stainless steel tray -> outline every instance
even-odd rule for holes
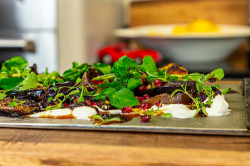
[[[246,135],[250,136],[247,127],[249,128],[249,122],[246,122],[246,116],[249,118],[250,99],[246,98],[246,101],[248,113],[246,115],[245,103],[244,97],[239,85],[226,84],[221,86],[222,88],[231,87],[240,93],[228,94],[225,96],[230,106],[230,110],[234,110],[228,115],[217,117],[209,117],[205,118],[197,117],[187,119],[183,119],[171,118],[166,119],[158,117],[152,118],[150,123],[141,123],[139,119],[135,118],[131,121],[126,123],[98,126],[94,126],[90,121],[83,120],[69,119],[53,119],[31,118],[22,118],[4,117],[0,117],[0,127],[19,128],[28,128],[51,129],[84,130],[118,131],[143,132],[175,133],[198,134],[208,134],[231,135]],[[244,89],[248,91],[244,93],[250,96],[250,88],[246,87]],[[249,85],[250,87],[250,78],[249,80]],[[244,83],[244,86],[248,85]],[[248,81],[247,79],[244,81]]]

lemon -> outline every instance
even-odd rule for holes
[[[187,27],[190,33],[191,32],[214,32],[219,31],[219,27],[213,22],[209,20],[202,19],[199,19],[195,20],[187,25]]]
[[[199,33],[214,32],[218,32],[220,30],[219,28],[213,21],[204,19],[199,19],[195,20],[185,26],[176,26],[173,30],[173,34],[177,34],[194,33],[192,32]]]
[[[188,33],[189,31],[187,27],[185,26],[176,26],[173,31],[174,34],[179,34]]]

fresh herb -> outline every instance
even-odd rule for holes
[[[24,79],[19,77],[13,77],[9,78],[4,78],[0,80],[0,87],[5,90],[13,89],[15,87],[21,83]]]
[[[163,113],[165,114],[161,115],[161,117],[166,118],[172,118],[172,114],[170,113]]]
[[[124,83],[120,81],[116,81],[118,82],[105,83],[101,83],[103,84],[97,86],[100,88],[106,88],[111,87],[117,89],[115,90],[119,90],[126,85],[124,84],[126,83]]]
[[[231,88],[226,88],[228,89],[225,89],[221,92],[223,95],[231,91]]]
[[[142,85],[142,81],[138,78],[131,78],[128,80],[127,87],[128,89],[132,90],[141,85]]]
[[[2,100],[8,95],[4,93],[0,93],[0,100]]]
[[[120,78],[126,78],[128,75],[128,69],[132,69],[136,67],[137,63],[137,62],[132,59],[127,57],[128,56],[125,56],[121,57],[118,61],[117,60],[114,64],[111,71],[113,74],[114,72],[116,76]]]
[[[16,85],[18,86],[14,89],[23,90],[33,89],[37,87],[37,76],[36,74],[32,72],[33,73],[31,73],[18,85]]]
[[[113,118],[108,118],[104,120],[101,116],[97,115],[92,115],[91,117],[94,119],[100,120],[102,122],[98,123],[98,126],[100,126],[104,124],[107,124],[111,122],[120,122],[121,120],[121,119],[117,117]]]
[[[11,77],[14,75],[18,77],[21,77],[21,73],[23,73],[25,69],[28,65],[28,62],[23,58],[19,56],[16,56],[4,62],[2,65],[1,71],[5,72],[3,73],[8,73],[8,76]]]
[[[66,88],[64,87],[60,87],[57,89],[57,93],[54,99],[53,100],[55,104],[56,105],[48,106],[46,108],[46,110],[51,110],[55,109],[62,108],[62,104],[68,99],[70,99],[70,96],[77,94],[81,93],[80,92],[78,88],[76,87],[77,85],[81,80],[80,77],[78,80],[77,78],[75,85],[74,85],[68,89],[68,93],[65,95],[62,93],[60,93],[61,89]],[[51,100],[50,97],[47,101],[47,102]],[[83,97],[83,93],[82,92],[81,97]],[[84,90],[81,91],[84,92]],[[55,102],[56,101],[58,102]]]
[[[135,105],[140,105],[139,100],[134,97],[134,93],[128,89],[126,88],[123,89],[116,92],[111,95],[110,96],[110,104],[115,107],[120,109],[126,106],[131,106],[131,107]]]
[[[95,63],[93,64],[94,68],[95,68],[100,72],[103,74],[109,74],[111,71],[111,66],[103,63]]]
[[[84,72],[88,71],[88,68],[91,67],[89,64],[85,63],[80,65],[76,62],[73,62],[72,65],[73,67],[70,69],[66,70],[63,74],[63,78],[67,81],[76,81],[77,78],[81,78]]]
[[[187,86],[185,85],[186,86],[181,85],[182,89],[177,89],[171,93],[171,99],[177,92],[181,92],[184,93],[190,97],[193,101],[196,108],[196,115],[198,114],[201,108],[205,106],[204,103],[200,102],[198,97],[194,98],[187,92]],[[208,114],[204,111],[206,110],[202,110],[205,115],[206,115]]]
[[[144,57],[142,61],[143,61],[143,64],[141,66],[142,71],[147,72],[147,71],[150,72],[156,72],[157,70],[156,64],[155,63],[152,57],[151,56],[148,56]]]
[[[15,98],[11,101],[13,102],[9,102],[9,106],[13,107],[16,106],[21,105],[25,103],[26,103],[26,101],[22,101],[18,100],[14,97]]]

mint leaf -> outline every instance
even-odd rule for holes
[[[151,56],[148,56],[144,57],[142,61],[143,61],[143,64],[141,66],[142,71],[146,72],[147,71],[152,72],[156,72],[157,70],[156,64],[155,63],[152,57]]]
[[[111,105],[115,107],[120,109],[126,106],[131,106],[131,107],[135,105],[140,105],[139,100],[134,97],[134,93],[128,89],[126,88],[123,89],[114,93],[110,96],[110,101]]]
[[[14,100],[13,102],[9,102],[9,106],[13,107],[18,105]]]
[[[81,91],[77,90],[75,90],[71,91],[68,95],[74,95],[79,93]]]
[[[228,89],[225,89],[221,92],[223,95],[231,91],[231,88],[226,88]]]
[[[7,90],[11,89],[15,87],[23,81],[25,79],[18,77],[14,77],[10,78],[5,78],[1,79],[0,83],[0,87],[5,90]]]
[[[137,63],[137,62],[132,59],[127,57],[128,56],[125,56],[121,57],[118,61],[117,60],[114,64],[111,71],[113,74],[114,72],[116,76],[120,77],[124,77],[128,74],[127,71],[128,69],[132,69],[136,67]]]
[[[7,95],[8,94],[2,93],[0,93],[0,100],[4,99]]]
[[[136,88],[141,85],[142,85],[142,81],[138,78],[131,78],[128,80],[127,87],[128,89],[132,90]]]
[[[119,81],[118,82],[116,81],[117,82],[106,83],[100,84],[102,85],[96,85],[100,88],[107,88],[111,87],[117,89],[115,90],[120,90],[123,86],[124,88],[124,83],[123,83]]]
[[[172,118],[172,114],[170,113],[163,113],[165,114],[161,115],[161,117],[166,118]]]
[[[116,89],[111,87],[109,88],[105,88],[107,89],[102,90],[100,94],[101,96],[104,95],[108,96],[113,93],[116,92]]]
[[[210,79],[210,78],[214,78],[218,80],[220,80],[224,77],[224,73],[223,69],[219,68],[220,69],[217,69],[204,76],[202,80],[204,82]]]
[[[116,117],[115,118],[107,119],[104,121],[106,123],[115,121],[116,122],[120,122],[122,120],[120,118]]]
[[[103,74],[109,74],[111,71],[111,66],[103,63],[94,63],[94,68],[95,68]]]
[[[33,89],[37,87],[37,76],[36,74],[32,72],[33,73],[31,73],[16,87],[20,90],[22,90]]]
[[[92,115],[91,117],[95,119],[99,119],[98,120],[104,121],[104,120],[101,116],[97,115]]]

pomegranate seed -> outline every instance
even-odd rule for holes
[[[141,122],[149,122],[151,118],[151,116],[149,115],[145,115],[141,118]]]
[[[138,105],[134,105],[136,106],[133,106],[133,108],[140,108],[142,106]]]
[[[101,80],[97,81],[99,80],[94,80],[92,81],[94,84],[98,84],[98,85],[102,84],[103,81]]]
[[[159,79],[155,79],[154,82],[156,84],[162,84],[162,81]]]
[[[91,105],[91,102],[88,100],[84,100],[85,103],[89,105]]]
[[[151,104],[149,103],[142,103],[141,106],[143,110],[151,108]]]
[[[68,103],[64,103],[63,106],[64,107],[68,107],[70,105]]]
[[[140,101],[144,100],[145,98],[141,96],[136,96],[135,98],[139,100]]]
[[[141,106],[143,109],[145,107],[145,103],[142,103]]]
[[[79,97],[77,98],[75,98],[74,101],[75,103],[79,103],[78,102]]]
[[[77,84],[77,86],[80,86],[80,84]]]
[[[145,94],[142,96],[146,99],[150,98],[150,95],[149,94]]]
[[[140,86],[138,87],[139,91],[143,91],[147,90],[147,86]]]
[[[126,106],[122,108],[122,113],[128,113],[132,112],[132,108],[130,106]]]
[[[150,83],[147,85],[151,85],[152,87],[152,82],[148,82]]]
[[[162,101],[160,100],[159,99],[156,103],[157,108],[158,107],[161,107],[162,105]]]
[[[156,87],[161,87],[163,85],[161,84],[156,84]]]
[[[91,105],[96,105],[97,107],[97,103],[95,101],[91,101]]]
[[[151,104],[149,103],[145,103],[145,107],[143,108],[147,109],[150,109],[151,108]]]
[[[58,104],[61,102],[57,101],[55,102]]]
[[[140,79],[142,83],[142,85],[146,84],[147,83],[147,79],[145,78],[140,78]]]

